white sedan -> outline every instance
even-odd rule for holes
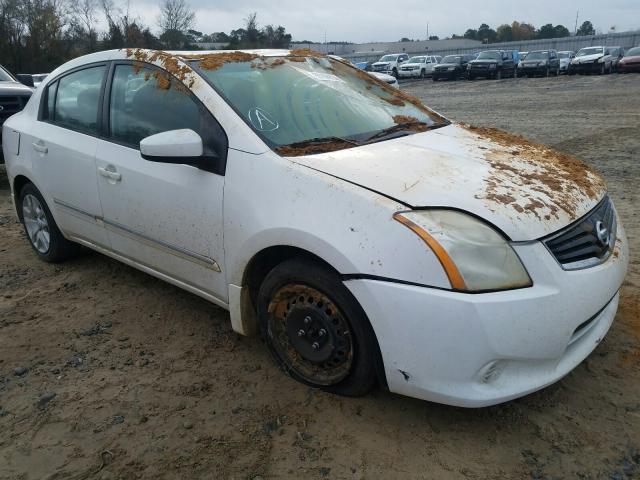
[[[532,392],[560,379],[580,363],[604,337],[612,323],[628,261],[626,236],[600,176],[577,159],[499,131],[454,124],[408,95],[343,62],[310,51],[162,52],[135,49],[106,51],[74,59],[49,74],[23,111],[4,122],[2,143],[16,211],[36,255],[46,262],[62,262],[84,245],[180,287],[229,310],[232,329],[244,335],[259,333],[283,371],[305,384],[346,395],[363,395],[377,384],[398,393],[447,404],[474,407],[495,404]]]

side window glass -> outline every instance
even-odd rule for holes
[[[57,81],[57,94],[51,95],[53,89],[49,90],[48,106],[52,107],[54,113],[52,122],[57,125],[83,133],[95,135],[98,133],[98,113],[100,98],[100,93],[104,75],[106,70],[105,66],[89,68],[72,73],[63,77]],[[55,99],[55,105],[53,103],[52,95]]]
[[[167,131],[178,129],[191,129],[202,135],[200,107],[190,96],[188,90],[180,83],[170,78],[168,73],[135,65],[116,65],[110,99],[110,137],[116,141],[138,148],[141,140],[148,136]]]

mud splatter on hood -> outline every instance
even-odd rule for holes
[[[473,213],[492,223],[516,241],[534,240],[559,230],[590,211],[605,194],[605,184],[600,176],[576,158],[498,130],[455,125],[450,125],[436,130],[346,150],[293,158],[291,160],[384,194],[413,207],[452,207]]]

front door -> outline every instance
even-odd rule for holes
[[[172,279],[211,295],[226,303],[228,296],[224,270],[223,229],[223,202],[224,176],[186,165],[151,162],[142,158],[139,149],[139,141],[147,136],[166,131],[189,128],[202,135],[205,151],[212,149],[219,155],[226,155],[226,138],[220,126],[186,88],[167,73],[154,67],[141,68],[139,64],[117,63],[112,70],[109,89],[105,99],[107,138],[99,141],[96,157],[99,192],[103,210],[104,224],[108,232],[112,248],[115,252]]]

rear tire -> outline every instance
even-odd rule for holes
[[[278,265],[268,273],[259,290],[257,304],[261,334],[278,365],[293,378],[305,384],[341,395],[358,396],[368,393],[375,385],[377,378],[377,365],[381,365],[377,340],[364,311],[337,274],[311,261],[292,258]]]
[[[74,256],[79,252],[80,246],[64,238],[57,225],[42,195],[32,183],[26,183],[20,191],[18,209],[25,232],[31,246],[41,260],[50,263],[58,263]]]

